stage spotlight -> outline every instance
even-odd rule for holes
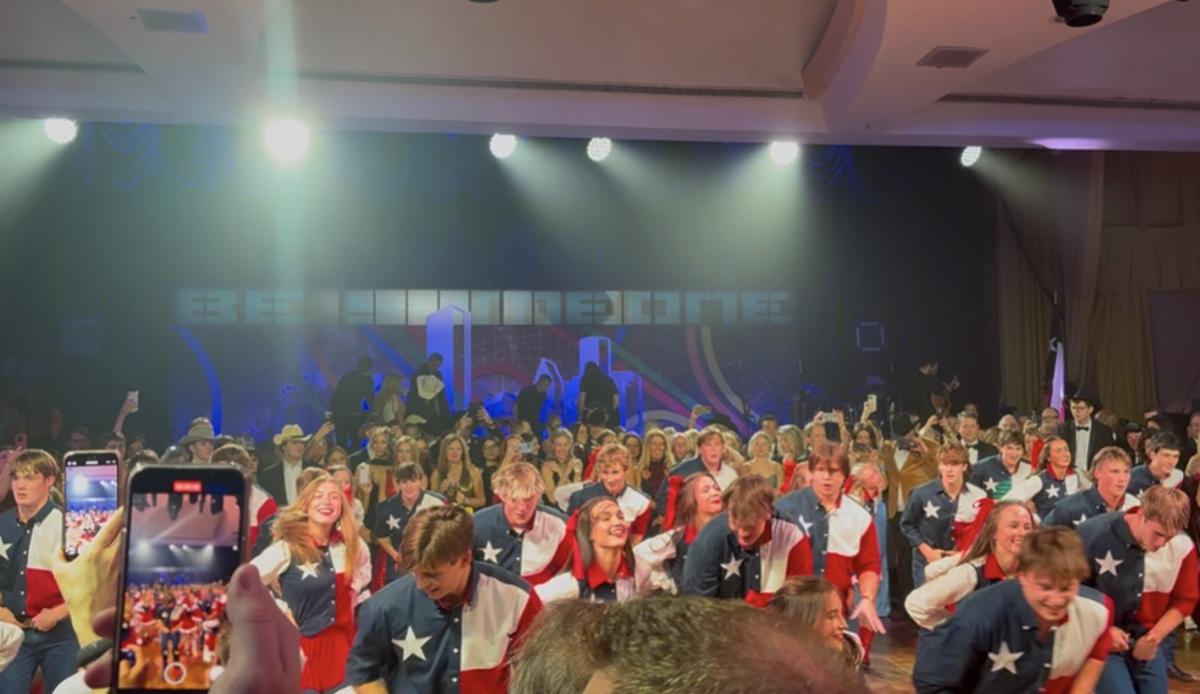
[[[497,159],[506,159],[516,152],[518,144],[517,138],[513,135],[497,134],[492,136],[489,146],[491,152]]]
[[[282,163],[289,164],[297,163],[304,158],[308,151],[311,140],[309,127],[304,123],[298,120],[290,118],[279,118],[268,123],[264,131],[264,143],[269,153]]]
[[[589,142],[587,148],[587,155],[592,161],[601,162],[608,158],[612,150],[612,141],[608,138],[592,138]]]
[[[794,142],[777,141],[772,143],[769,148],[769,153],[771,158],[777,165],[784,166],[789,165],[795,162],[799,156],[800,148],[798,144]]]
[[[972,167],[980,158],[982,154],[982,148],[979,146],[967,146],[962,152],[960,158],[960,163],[965,167]]]
[[[78,132],[77,124],[72,120],[61,118],[48,118],[44,122],[43,128],[46,135],[52,142],[62,145],[68,144],[74,140]]]
[[[1101,21],[1110,4],[1109,0],[1052,0],[1056,12],[1066,25],[1073,28],[1079,28],[1091,26]]]

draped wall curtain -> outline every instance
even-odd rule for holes
[[[1112,410],[1125,417],[1136,418],[1157,400],[1148,300],[1149,292],[1200,290],[1200,155],[1172,153],[1036,153],[1028,154],[1009,180],[997,179],[999,232],[997,256],[1002,334],[1002,396],[1005,402],[1023,408],[1040,405],[1052,301],[1038,285],[1037,274],[1059,295],[1067,320],[1068,380],[1086,385]],[[1022,244],[1028,249],[1028,259],[1018,251]]]

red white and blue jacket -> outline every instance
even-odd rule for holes
[[[362,538],[354,538],[359,544],[355,567],[346,567],[345,545],[339,542],[322,548],[320,561],[302,564],[294,562],[288,544],[282,541],[275,542],[265,551],[250,562],[258,568],[265,585],[278,580],[281,596],[291,612],[301,634],[311,638],[336,623],[352,623],[352,611],[370,595],[367,588],[371,578],[370,550]]]
[[[255,547],[258,541],[259,535],[266,525],[268,520],[277,513],[278,507],[273,497],[255,483],[251,488],[249,498],[249,508],[250,512],[248,536],[250,547]]]
[[[1036,694],[1067,694],[1075,677],[1088,660],[1104,661],[1110,652],[1111,640],[1108,632],[1113,620],[1111,602],[1098,591],[1084,586],[1067,609],[1067,617],[1043,639],[1039,638],[1040,627],[1037,617],[1025,599],[1019,581],[1004,581],[972,593],[959,603],[953,616],[934,630],[920,650],[913,671],[913,683],[918,694]]]
[[[1003,463],[1000,455],[993,455],[978,461],[972,468],[969,482],[985,490],[989,497],[995,499],[1003,498],[1013,487],[1022,483],[1033,474],[1030,464],[1022,459],[1019,463],[1015,472],[1010,473]]]
[[[1051,512],[1042,518],[1041,526],[1059,526],[1073,528],[1090,519],[1109,512],[1107,505],[1095,486],[1072,494],[1056,504]],[[1140,505],[1140,500],[1127,492],[1118,511],[1124,511]]]
[[[695,596],[742,599],[762,607],[773,593],[779,589],[787,578],[813,575],[813,552],[808,536],[793,522],[777,512],[768,521],[756,548],[743,548],[729,526],[728,513],[721,513],[710,520],[691,543],[683,573],[682,593]]]
[[[1005,500],[1032,501],[1039,519],[1047,517],[1058,502],[1082,489],[1079,477],[1070,467],[1062,479],[1056,476],[1050,467],[1014,486],[1003,498]]]
[[[776,508],[787,519],[800,524],[811,543],[814,575],[822,576],[835,585],[845,600],[851,595],[856,578],[867,573],[880,574],[881,564],[874,520],[867,511],[850,497],[841,495],[833,512],[827,512],[818,499],[814,488],[809,487],[790,493],[776,502]]]
[[[908,595],[905,602],[906,613],[922,628],[932,629],[946,620],[954,610],[957,603],[972,593],[1004,580],[1006,576],[994,554],[975,559],[969,562],[955,563],[944,572],[937,561],[926,568],[927,582]],[[961,557],[948,557],[942,562],[961,561]]]
[[[42,611],[60,606],[65,602],[52,572],[52,561],[60,551],[63,517],[59,507],[48,501],[26,524],[19,521],[15,507],[0,515],[0,596],[6,609],[19,619],[23,617],[32,618]],[[60,621],[69,630],[69,618]]]
[[[595,561],[585,571],[581,566],[572,571],[560,574],[540,585],[533,588],[542,605],[561,600],[580,599],[597,603],[622,602],[637,596],[633,567],[629,567],[622,555],[615,577],[611,580]]]
[[[404,505],[401,494],[396,494],[380,503],[376,509],[373,536],[377,538],[388,538],[394,548],[399,550],[405,529],[412,517],[422,510],[446,505],[446,498],[440,494],[422,490],[411,510]],[[383,564],[383,575],[375,584],[380,587],[397,579],[401,574],[400,568],[384,553],[380,551],[380,560]]]
[[[677,595],[682,585],[688,551],[699,532],[690,526],[685,528],[674,528],[639,543],[633,550],[638,563],[635,569],[635,583],[637,591],[640,595],[648,595],[658,590]]]
[[[346,680],[354,687],[383,679],[391,694],[506,694],[509,674],[507,663],[512,648],[527,631],[541,604],[527,583],[514,574],[487,563],[475,562],[465,601],[451,606],[435,601],[418,588],[412,573],[386,586],[363,605],[359,613],[359,627],[346,667]]]
[[[640,490],[626,483],[621,494],[614,497],[608,493],[607,489],[602,483],[594,482],[571,494],[566,514],[570,517],[588,501],[594,498],[605,497],[612,498],[621,509],[625,521],[629,523],[628,535],[644,537],[647,532],[651,517],[651,498]]]
[[[554,508],[539,504],[530,529],[523,532],[516,532],[508,521],[502,505],[490,506],[474,513],[474,557],[476,561],[489,562],[518,575],[534,586],[544,583],[560,572],[569,563],[573,546],[572,538],[568,537],[566,517]]]
[[[940,478],[918,486],[910,494],[900,521],[900,529],[914,549],[923,544],[928,544],[932,549],[955,550],[960,545],[957,541],[975,521],[988,496],[983,489],[966,482],[956,498],[951,498],[946,492]],[[987,501],[986,505],[989,510],[993,502]]]
[[[1168,609],[1176,608],[1184,615],[1190,615],[1200,596],[1198,583],[1196,551],[1193,541],[1185,534],[1178,534],[1157,551],[1148,553],[1140,547],[1133,537],[1126,519],[1143,511],[1139,507],[1123,512],[1106,513],[1080,524],[1076,528],[1092,563],[1093,575],[1088,582],[1113,600],[1115,607],[1115,625],[1138,639],[1155,625]]]
[[[1127,493],[1140,498],[1144,491],[1157,484],[1171,488],[1179,488],[1183,481],[1184,477],[1183,471],[1173,468],[1164,479],[1155,478],[1148,465],[1144,464],[1132,468],[1127,489]]]
[[[654,498],[654,510],[655,518],[661,518],[666,511],[670,477],[677,477],[686,480],[690,475],[707,471],[707,467],[699,457],[693,457],[678,463],[668,471]],[[734,468],[723,462],[717,472],[713,475],[720,489],[724,491],[738,478],[739,474]]]

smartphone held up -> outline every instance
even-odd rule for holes
[[[248,527],[247,498],[250,484],[240,468],[220,465],[138,467],[130,474],[118,614],[120,618],[119,647],[114,650],[118,675],[117,692],[126,693],[154,691],[206,692],[221,670],[216,651],[226,603],[226,590],[233,573],[246,556]]]
[[[119,503],[119,473],[120,461],[115,451],[101,450],[97,451],[76,451],[68,453],[64,458],[64,498],[62,544],[65,557],[69,561],[74,560],[85,546],[91,543],[112,514],[117,510]]]

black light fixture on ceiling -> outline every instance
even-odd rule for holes
[[[1101,21],[1110,4],[1110,0],[1052,0],[1057,14],[1069,27],[1078,28],[1091,26]]]

